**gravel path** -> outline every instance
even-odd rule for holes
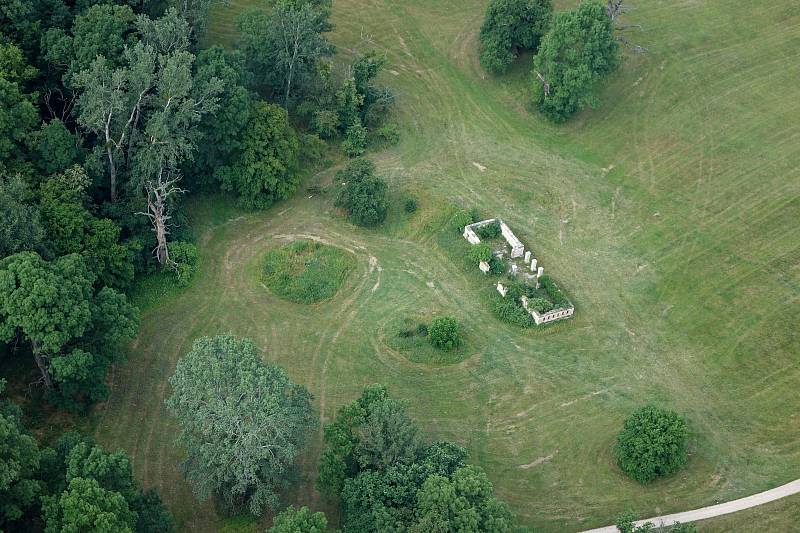
[[[668,526],[678,522],[685,523],[707,519],[751,508],[789,496],[800,493],[800,478],[781,486],[756,494],[724,503],[693,510],[646,519],[636,522],[637,526],[649,521],[657,526]],[[614,525],[585,531],[582,533],[617,533],[618,529]]]

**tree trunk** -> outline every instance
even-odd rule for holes
[[[107,154],[109,162],[110,180],[110,198],[113,203],[117,198],[116,181],[117,183],[116,168],[112,152],[113,148],[109,145],[107,148]]]
[[[51,376],[47,367],[45,361],[38,343],[32,341],[32,350],[34,358],[39,369],[42,375],[43,381],[47,390],[49,391],[53,390],[53,384]]]

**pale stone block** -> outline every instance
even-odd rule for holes
[[[498,281],[497,287],[496,287],[498,292],[502,295],[501,296],[505,297],[508,290],[506,287],[499,282]]]
[[[544,271],[543,267],[538,267],[537,276],[537,278],[539,278],[543,275]]]
[[[485,274],[489,272],[490,270],[490,266],[487,262],[483,261],[480,261],[479,265],[479,269]]]
[[[526,251],[525,254],[524,259],[525,263],[526,263],[530,262],[531,258],[531,251]]]
[[[537,270],[537,264],[538,262],[536,258],[532,258],[530,262],[530,269],[532,272],[536,272]]]

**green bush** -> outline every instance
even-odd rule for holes
[[[458,210],[451,218],[449,224],[450,226],[455,232],[462,233],[466,225],[472,224],[474,220],[471,213],[464,210]]]
[[[334,111],[328,110],[319,110],[313,113],[311,121],[311,129],[323,139],[330,139],[336,136],[338,128],[339,118],[338,114]]]
[[[431,323],[428,329],[428,336],[432,345],[439,349],[447,351],[460,347],[461,342],[459,322],[454,317],[437,317]]]
[[[178,285],[182,287],[188,286],[196,272],[199,261],[199,257],[197,249],[195,245],[191,243],[183,241],[175,241],[168,245],[170,259],[175,263],[174,266]]]
[[[568,307],[570,304],[569,300],[552,279],[551,277],[542,275],[539,279],[539,283],[542,290],[547,294],[547,298],[552,302],[554,308]]]
[[[388,211],[387,200],[388,187],[382,179],[374,176],[374,164],[366,159],[360,158],[353,161],[343,170],[336,173],[336,180],[344,184],[337,197],[334,205],[344,209],[355,224],[368,227],[375,226],[382,223],[385,219]]]
[[[659,477],[674,473],[686,463],[688,458],[687,450],[688,430],[685,420],[675,412],[649,405],[636,410],[625,422],[623,428],[617,439],[615,453],[620,468],[632,478],[642,483],[647,483]]]
[[[496,220],[488,224],[479,228],[476,232],[481,239],[492,239],[498,237],[501,233],[501,227],[499,221]]]
[[[418,205],[417,201],[414,197],[410,197],[410,196],[405,199],[404,204],[404,211],[409,214],[414,213],[418,209]]]
[[[355,265],[355,261],[352,255],[341,249],[311,241],[297,241],[290,244],[271,250],[266,254],[263,270],[263,279],[266,286],[277,296],[297,303],[310,304],[330,298],[335,294]]]
[[[490,273],[494,275],[500,275],[506,272],[507,267],[504,261],[500,257],[493,255],[489,262],[490,269]]]
[[[498,296],[493,299],[492,310],[497,317],[502,321],[523,327],[532,327],[535,323],[531,315],[514,299],[508,295],[504,298]]]
[[[487,262],[491,261],[492,255],[492,249],[487,245],[483,243],[479,243],[481,244],[474,245],[469,249],[468,256],[472,263]]]
[[[529,308],[533,309],[540,313],[545,313],[553,309],[553,304],[549,301],[543,298],[533,298],[528,301]]]
[[[342,149],[348,157],[354,158],[363,155],[366,149],[367,141],[367,129],[357,122],[349,127],[346,132],[344,141],[342,143]]]
[[[398,124],[394,123],[386,123],[376,131],[377,138],[383,143],[389,145],[397,144],[400,139],[400,129]]]

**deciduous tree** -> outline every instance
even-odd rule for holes
[[[522,50],[536,50],[541,39],[548,30],[552,17],[552,0],[492,0],[488,6],[480,32],[480,60],[483,67],[495,73],[504,73]]]
[[[597,99],[593,91],[600,80],[617,68],[619,63],[618,52],[619,45],[614,36],[612,23],[603,4],[590,0],[581,3],[575,11],[559,12],[554,18],[552,28],[543,39],[534,61],[533,101],[544,115],[555,122],[562,122],[577,111],[589,105],[596,105]]]
[[[315,423],[312,413],[311,396],[305,388],[292,382],[278,365],[264,363],[255,345],[250,340],[224,335],[197,339],[189,353],[178,362],[175,374],[169,379],[174,392],[167,401],[168,408],[181,427],[179,441],[186,449],[187,456],[181,468],[201,501],[215,495],[231,509],[245,508],[256,516],[279,505],[276,489],[286,486],[294,462]]]
[[[685,420],[675,412],[652,406],[645,406],[635,411],[625,422],[616,444],[615,451],[620,468],[634,479],[642,483],[647,483],[658,477],[673,473],[682,467],[688,459],[687,449],[688,431]]]

